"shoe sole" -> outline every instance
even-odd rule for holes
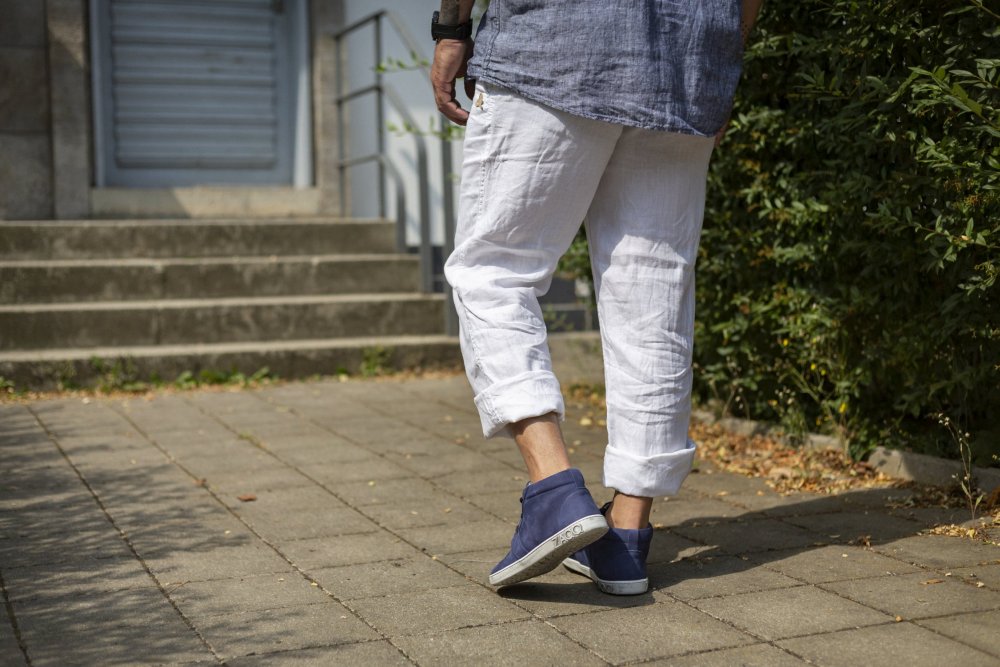
[[[597,576],[590,567],[585,566],[574,558],[566,558],[563,563],[564,567],[573,572],[587,577],[594,581],[602,592],[613,595],[636,595],[644,593],[648,590],[648,578],[633,580],[622,580],[618,581],[604,580]]]
[[[566,526],[542,542],[526,555],[503,569],[489,576],[490,584],[497,587],[510,585],[535,577],[553,570],[568,556],[592,543],[604,535],[609,529],[605,516],[599,514],[584,517]]]

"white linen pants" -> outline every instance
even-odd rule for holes
[[[633,128],[567,114],[487,83],[478,85],[466,132],[455,249],[444,267],[459,316],[461,349],[485,436],[510,435],[509,423],[555,411],[564,420],[565,408],[558,381],[553,374],[539,298],[548,291],[558,261],[585,220],[590,249],[604,355],[609,439],[604,458],[604,486],[635,496],[675,495],[692,466],[695,444],[688,439],[694,311],[694,271],[704,209],[706,173],[713,146],[711,138]]]

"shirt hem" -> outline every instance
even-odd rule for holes
[[[481,72],[477,75],[470,71],[469,77],[506,88],[530,100],[569,114],[608,123],[647,130],[671,132],[706,138],[713,138],[718,131],[708,134],[696,130],[689,125],[682,125],[667,123],[641,123],[576,108],[572,108],[545,97],[523,89],[514,84],[501,80],[492,74]]]

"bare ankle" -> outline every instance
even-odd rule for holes
[[[609,527],[623,529],[639,529],[646,528],[649,523],[649,516],[652,505],[652,498],[624,494],[616,491],[612,504],[606,515]]]

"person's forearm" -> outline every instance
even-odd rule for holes
[[[745,44],[756,21],[764,0],[742,0],[741,31],[743,41]],[[443,0],[444,3],[450,0]]]
[[[470,20],[473,7],[475,0],[441,0],[441,5],[439,19],[439,24],[450,26],[459,25]]]

